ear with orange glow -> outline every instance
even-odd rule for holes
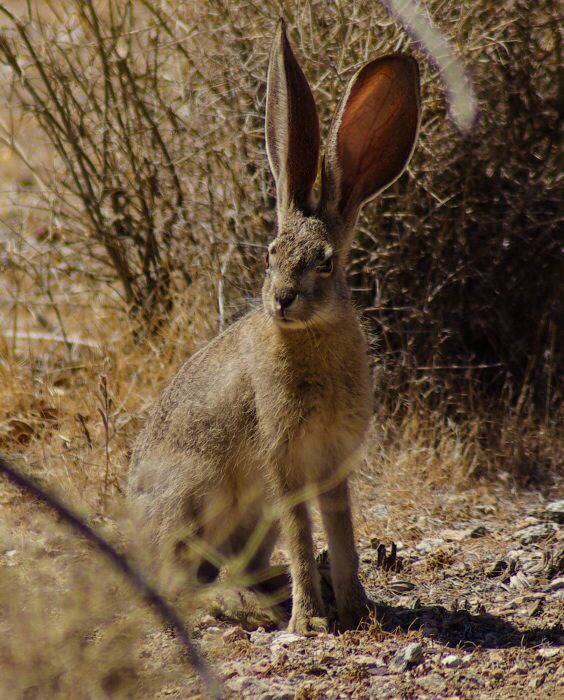
[[[416,142],[420,119],[419,72],[416,60],[403,54],[392,54],[366,64],[351,80],[331,125],[324,163],[322,205],[325,210],[341,217],[346,223],[354,223],[361,207],[398,178],[407,166]]]

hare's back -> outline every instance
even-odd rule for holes
[[[187,472],[184,476],[192,480],[217,478],[216,471],[226,474],[230,460],[242,457],[254,440],[256,432],[256,415],[253,392],[246,365],[243,347],[248,316],[211,342],[186,362],[163,393],[154,408],[144,429],[140,434],[133,451],[131,477],[132,485],[146,481],[141,473],[152,465],[159,464],[158,471],[174,468],[176,478],[179,470]],[[167,473],[160,473],[149,479],[167,479]]]

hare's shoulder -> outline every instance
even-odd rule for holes
[[[219,449],[225,449],[224,443],[231,444],[236,434],[248,433],[252,426],[254,413],[253,392],[248,375],[244,346],[255,312],[250,312],[189,358],[182,366],[155,404],[137,445],[143,452],[149,445],[162,445],[175,451],[193,449],[200,451],[204,448],[202,441],[206,442],[206,451],[216,443]]]

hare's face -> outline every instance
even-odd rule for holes
[[[334,322],[339,317],[342,306],[342,301],[346,296],[346,289],[338,258],[323,223],[315,217],[300,217],[299,224],[292,227],[292,231],[281,231],[275,240],[269,246],[266,261],[266,275],[262,294],[264,308],[272,319],[281,327],[291,329]]]
[[[341,302],[348,297],[342,269],[351,243],[354,225],[361,207],[397,179],[404,171],[413,151],[420,123],[419,90],[419,71],[415,60],[402,54],[391,54],[369,62],[353,76],[332,121],[323,160],[319,197],[314,192],[320,158],[320,131],[315,101],[307,80],[294,55],[281,21],[270,57],[267,85],[265,131],[268,159],[276,187],[278,235],[270,246],[267,262],[267,275],[263,289],[264,308],[280,327],[291,328],[326,324],[338,319],[346,305]],[[321,218],[311,216],[315,210]]]

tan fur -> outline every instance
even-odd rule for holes
[[[308,501],[317,496],[329,544],[330,560],[340,622],[345,627],[356,626],[369,605],[358,577],[358,560],[354,542],[347,477],[373,411],[366,342],[345,281],[346,243],[350,237],[336,207],[323,200],[311,211],[311,171],[291,169],[300,156],[296,149],[308,150],[308,163],[317,157],[315,136],[308,141],[307,130],[315,112],[309,109],[303,133],[293,119],[300,119],[288,105],[301,103],[308,88],[281,27],[273,48],[275,75],[269,74],[270,140],[278,149],[271,162],[279,192],[286,198],[278,209],[279,233],[269,248],[269,264],[263,288],[262,304],[189,359],[160,398],[133,451],[129,492],[151,527],[156,545],[163,551],[174,548],[179,538],[208,548],[199,572],[212,579],[219,555],[232,556],[242,553],[265,518],[270,524],[260,543],[249,551],[245,569],[252,575],[267,567],[280,523],[288,544],[293,591],[293,610],[289,628],[300,633],[324,627],[324,613],[312,543]],[[286,201],[290,192],[300,192],[299,199]],[[277,519],[268,520],[273,508]],[[285,78],[284,65],[291,78]]]

